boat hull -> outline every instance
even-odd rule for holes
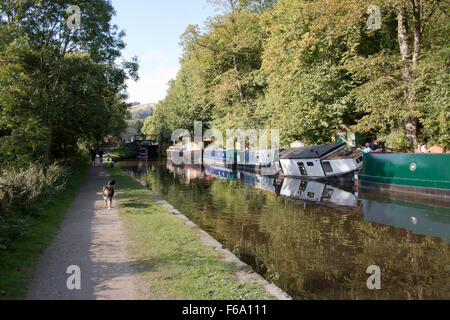
[[[205,149],[203,153],[203,162],[205,166],[216,166],[235,169],[236,167],[236,150],[231,150],[209,149]]]
[[[279,161],[283,171],[283,176],[287,177],[296,178],[316,180],[327,180],[339,178],[341,179],[348,177],[352,178],[354,173],[362,168],[362,162],[358,161],[359,157],[346,159],[332,160],[325,161],[318,159],[283,159]]]
[[[373,189],[381,191],[394,191],[408,193],[415,193],[437,197],[450,197],[450,171],[448,167],[450,163],[450,154],[405,154],[383,153],[369,153],[364,155],[364,169],[358,176],[359,186],[362,190],[367,189]]]

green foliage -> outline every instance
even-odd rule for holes
[[[117,135],[127,126],[124,120],[128,113],[128,106],[125,102],[126,79],[137,79],[137,59],[116,63],[124,46],[122,39],[125,34],[110,23],[114,10],[108,0],[43,1],[6,1],[0,5],[0,165],[23,167],[32,161],[44,161],[48,163],[55,159],[70,158],[76,154],[80,143],[91,143],[103,140],[108,134]],[[78,5],[82,10],[81,30],[70,30],[66,25],[67,14],[64,10],[71,5]]]
[[[397,129],[385,135],[380,136],[380,140],[381,139],[386,142],[386,147],[390,150],[394,150],[403,152],[407,151],[410,146],[407,142],[406,137],[404,130],[400,129]]]
[[[335,127],[347,127],[372,137],[386,137],[397,151],[410,148],[401,140],[407,137],[400,132],[405,128],[406,116],[418,119],[419,140],[448,147],[449,136],[448,115],[448,71],[446,51],[449,20],[444,12],[445,6],[439,5],[427,22],[421,45],[421,57],[414,84],[415,101],[412,105],[405,99],[405,88],[412,85],[406,82],[399,47],[397,27],[398,1],[341,0],[317,1],[282,0],[276,1],[211,1],[219,10],[219,14],[209,19],[202,30],[199,26],[189,26],[181,37],[183,51],[181,71],[171,84],[166,98],[156,106],[155,118],[144,124],[144,132],[157,138],[161,146],[169,145],[172,131],[181,127],[193,131],[194,121],[203,121],[205,126],[220,129],[272,127],[280,129],[282,146],[286,146],[294,140],[302,140],[309,144],[329,143]],[[369,4],[381,7],[381,30],[371,30],[367,28]],[[424,10],[428,10],[430,5],[424,4]],[[412,49],[413,38],[409,42]]]
[[[40,165],[31,165],[26,169],[12,169],[0,171],[0,201],[2,209],[1,215],[6,216],[10,214],[31,214],[35,211],[37,207],[46,205],[52,195],[63,190],[70,182],[70,178],[73,173],[71,169],[57,164],[47,167]]]
[[[421,120],[423,127],[422,143],[425,143],[431,146],[436,144],[442,146],[448,150],[450,149],[450,75],[449,71],[450,51],[450,47],[447,43],[443,48],[432,54],[421,61],[415,83],[415,89],[417,93],[417,108],[422,114]]]
[[[37,217],[37,212],[52,205],[55,195],[64,190],[70,185],[73,172],[71,168],[57,164],[46,167],[39,165],[31,165],[26,169],[12,169],[0,171],[0,250],[6,250],[12,241],[18,240],[25,236],[30,226],[24,219],[25,216]]]

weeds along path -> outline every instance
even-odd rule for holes
[[[85,180],[81,185],[73,203],[68,210],[60,229],[50,245],[44,253],[39,262],[28,292],[25,298],[31,300],[130,300],[137,299],[134,283],[135,275],[127,256],[126,249],[126,242],[117,208],[114,202],[111,212],[106,209],[102,196],[102,187],[108,182],[109,177],[102,165],[89,169]]]

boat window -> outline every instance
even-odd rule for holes
[[[307,172],[305,166],[303,162],[298,162],[298,166],[301,174],[302,175],[306,176],[307,174]]]
[[[333,172],[332,166],[331,166],[330,162],[323,162],[323,168],[325,172],[329,173]]]
[[[302,181],[299,188],[300,191],[305,191],[308,183],[306,182],[308,181]]]
[[[323,195],[323,199],[329,199],[327,200],[331,199],[331,198],[333,194],[333,189],[328,188],[326,189],[325,190]]]
[[[311,192],[310,192],[307,194],[309,198],[314,198],[315,197],[315,193]]]
[[[307,165],[311,167],[315,166],[314,165],[314,163],[312,162],[308,162]]]
[[[360,157],[356,159],[356,161],[358,164],[362,162],[363,161],[363,157]]]

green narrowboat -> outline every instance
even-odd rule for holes
[[[450,154],[411,154],[389,153],[365,153],[363,161],[363,171],[357,176],[358,184],[360,189],[376,189],[382,191],[392,191],[412,193],[436,197],[450,197]]]

